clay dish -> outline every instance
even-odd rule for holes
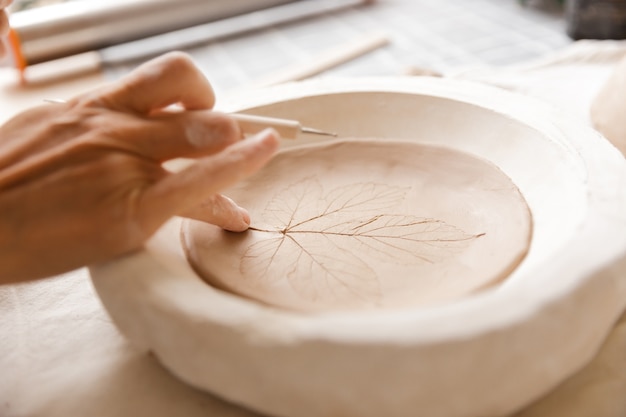
[[[455,299],[501,280],[517,266],[528,250],[531,233],[531,218],[529,210],[517,187],[492,163],[455,150],[410,142],[350,140],[302,147],[281,152],[260,174],[228,191],[228,195],[247,208],[253,220],[248,233],[229,233],[213,225],[191,220],[183,224],[183,242],[192,267],[211,285],[271,305],[300,311],[319,312],[371,309],[407,308],[437,304]]]
[[[252,93],[220,109],[301,120],[302,124],[340,133],[345,144],[306,149],[301,146],[324,143],[319,138],[285,141],[284,148],[295,150],[278,158],[272,169],[307,152],[342,152],[364,138],[377,138],[376,148],[406,146],[407,154],[416,155],[415,149],[434,151],[444,148],[459,151],[445,157],[488,161],[484,169],[495,167],[516,186],[531,211],[533,226],[528,254],[501,283],[479,291],[454,287],[455,296],[432,305],[385,309],[353,304],[348,310],[304,313],[285,304],[291,289],[280,280],[272,300],[244,286],[236,276],[225,281],[225,272],[239,270],[241,256],[232,255],[230,268],[203,263],[215,276],[205,282],[188,263],[181,241],[181,219],[174,219],[163,227],[141,252],[91,269],[93,283],[102,301],[120,330],[138,347],[152,352],[173,374],[189,384],[266,415],[288,417],[351,416],[366,417],[419,415],[454,417],[500,416],[510,414],[549,391],[591,359],[626,303],[626,162],[621,154],[596,132],[545,104],[493,88],[445,79],[395,79],[327,80],[288,85]],[[436,199],[438,207],[417,204],[416,187],[395,207],[403,216],[435,216],[471,235],[485,234],[456,255],[460,256],[488,242],[480,216],[499,216],[503,211],[476,202],[476,215],[467,218],[440,208],[455,206]],[[397,187],[404,187],[410,168],[404,156],[380,151],[371,171],[358,160],[371,159],[363,149],[345,169],[360,169],[366,183],[375,183],[386,155],[399,158]],[[274,198],[306,173],[319,176],[325,195],[350,182],[336,172],[331,176],[341,182],[327,184],[326,169],[292,169],[293,178],[277,178],[285,185],[252,191]],[[484,284],[500,277],[522,252],[517,244],[506,250],[504,242],[501,253],[488,260]],[[277,226],[263,217],[268,203],[252,197],[247,203],[255,207],[255,227]],[[229,243],[239,251],[236,240],[257,239],[261,232],[252,230]],[[484,196],[488,190],[468,175],[469,184]],[[417,211],[421,206],[434,211],[423,215]],[[399,141],[415,142],[421,146],[398,145]],[[455,190],[455,177],[445,176]],[[524,210],[513,204],[517,214]],[[323,298],[333,307],[332,298]],[[413,175],[416,185],[421,175]]]

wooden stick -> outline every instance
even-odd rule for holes
[[[297,63],[260,79],[260,80],[251,84],[246,88],[260,88],[292,81],[299,81],[313,76],[340,65],[388,44],[390,39],[385,33],[373,33],[325,51],[303,63]]]

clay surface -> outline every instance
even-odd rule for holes
[[[591,109],[591,116],[594,126],[626,156],[626,121],[623,119],[626,114],[626,57],[616,67],[613,73],[598,94],[593,103]]]
[[[247,234],[230,233],[210,224],[189,220],[183,225],[183,240],[188,258],[198,273],[211,285],[272,305],[302,311],[317,311],[386,308],[405,308],[430,305],[452,300],[501,280],[516,267],[528,250],[531,233],[531,216],[525,201],[512,181],[494,165],[482,159],[448,148],[399,141],[351,140],[336,143],[310,146],[283,152],[257,176],[227,193],[249,209],[253,221]]]
[[[400,79],[326,80],[285,86],[246,96],[246,101],[221,109],[291,119],[324,130],[340,132],[343,138],[377,137],[382,141],[416,141],[466,152],[492,162],[516,184],[533,214],[532,241],[527,255],[501,284],[440,305],[399,310],[360,310],[307,314],[253,300],[208,284],[191,269],[180,240],[181,218],[175,218],[158,231],[141,252],[91,269],[94,286],[115,323],[139,347],[151,351],[170,371],[189,384],[266,415],[287,417],[380,416],[412,417],[417,413],[431,417],[480,417],[510,414],[542,396],[589,362],[623,310],[626,296],[623,273],[626,263],[626,160],[617,150],[586,125],[538,101],[471,83],[407,77]],[[273,200],[298,177],[299,169],[291,170],[284,187],[255,190]],[[440,218],[469,234],[484,233],[450,218]],[[304,138],[283,143],[284,148],[296,149],[319,138]],[[320,180],[324,199],[341,184],[331,186]],[[320,161],[307,175],[323,175],[325,161]],[[240,267],[241,254],[233,257],[233,270]],[[256,213],[266,210],[268,202],[259,202]],[[369,165],[360,164],[361,173],[368,175]],[[405,211],[404,216],[423,216]]]

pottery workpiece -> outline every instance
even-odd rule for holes
[[[623,117],[626,113],[626,58],[623,58],[616,66],[613,72],[594,100],[591,107],[590,114],[594,127],[597,129],[626,156],[626,124]]]
[[[507,415],[541,396],[590,361],[624,306],[626,297],[626,163],[622,155],[596,132],[545,104],[493,88],[443,79],[365,79],[361,80],[319,81],[276,87],[238,101],[222,109],[292,119],[323,130],[339,132],[343,137],[416,142],[463,151],[494,164],[516,185],[532,213],[533,227],[529,252],[501,284],[439,305],[401,309],[306,313],[258,301],[219,289],[200,278],[188,263],[180,241],[181,219],[174,219],[163,227],[141,252],[91,269],[94,286],[115,323],[136,345],[153,352],[170,371],[189,384],[268,415],[288,417],[349,416],[369,417],[380,416],[478,417]],[[297,148],[320,138],[285,142],[285,148]],[[268,197],[281,190],[267,189]]]
[[[229,233],[216,226],[190,220],[183,225],[183,240],[191,265],[210,284],[267,304],[300,311],[319,312],[380,308],[408,308],[450,301],[501,280],[515,268],[527,252],[531,234],[531,218],[527,205],[510,179],[491,163],[459,151],[409,142],[351,140],[285,150],[257,175],[228,191],[228,195],[247,208],[253,221],[248,233]]]

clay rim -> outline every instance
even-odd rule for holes
[[[320,339],[355,344],[363,342],[385,344],[394,343],[428,344],[444,342],[451,339],[474,338],[484,334],[522,325],[531,317],[566,302],[561,296],[578,291],[588,284],[586,278],[604,269],[602,265],[610,265],[626,253],[626,236],[615,227],[616,219],[626,226],[626,214],[616,209],[614,193],[605,190],[625,190],[626,172],[623,156],[596,132],[578,120],[541,101],[507,92],[496,88],[458,80],[417,79],[374,78],[353,80],[321,80],[299,83],[297,90],[290,85],[279,86],[254,95],[237,107],[227,104],[219,110],[238,111],[268,104],[311,96],[360,92],[376,92],[425,95],[467,103],[526,125],[568,152],[584,160],[588,174],[587,180],[590,185],[602,185],[603,192],[589,193],[588,223],[554,255],[549,265],[542,265],[507,287],[496,290],[488,290],[444,306],[415,310],[304,315],[271,308],[211,288],[194,273],[194,279],[207,290],[185,303],[178,303],[166,293],[157,294],[163,307],[199,319],[230,327],[237,333],[253,323],[270,319],[279,321],[282,328],[279,335],[275,330],[260,326],[255,330],[273,340],[282,335],[290,341]],[[592,260],[586,256],[589,247],[603,244],[608,237],[617,243]],[[577,271],[550,282],[550,286],[543,285],[547,279],[558,275],[572,258],[580,261]],[[91,272],[97,289],[99,278],[106,279],[106,274],[99,275],[100,267],[94,267]],[[121,262],[132,262],[150,255],[143,252]],[[603,152],[594,149],[586,153],[593,141]],[[608,171],[620,171],[619,177]]]

